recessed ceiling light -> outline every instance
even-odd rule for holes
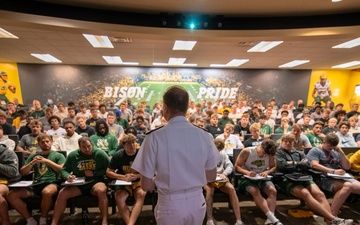
[[[0,38],[9,38],[18,39],[18,37],[9,32],[2,28],[0,28]]]
[[[294,67],[310,62],[310,60],[295,60],[290,62],[279,66],[281,68],[290,68]]]
[[[332,0],[333,3],[340,2],[343,0]]]
[[[226,67],[226,64],[210,64],[210,67]]]
[[[237,67],[249,61],[249,59],[235,59],[231,60],[228,64],[227,62],[226,66],[231,67]]]
[[[169,64],[168,63],[164,63],[154,62],[153,65],[156,66],[168,66]]]
[[[124,65],[139,65],[139,63],[137,62],[123,62],[120,56],[102,56],[107,63],[109,64]]]
[[[196,64],[182,64],[182,66],[192,67],[196,67],[198,65]]]
[[[120,56],[102,56],[107,63],[110,64],[122,64],[123,62]]]
[[[184,63],[186,60],[186,58],[169,58],[169,59],[168,63],[154,62],[153,65],[156,66],[185,66],[190,67],[194,66],[193,67],[197,66],[197,64],[190,64],[190,63],[188,64]]]
[[[173,47],[173,50],[184,50],[191,51],[197,42],[195,41],[186,41],[176,40]]]
[[[83,34],[83,35],[91,44],[94,48],[114,48],[108,36],[101,36],[97,35]]]
[[[360,61],[354,61],[350,62],[342,64],[337,65],[332,67],[333,68],[347,68],[355,66],[360,65]]]
[[[263,41],[253,47],[246,52],[265,52],[273,48],[282,43],[284,42],[282,41],[273,41],[271,42],[267,41]]]
[[[137,62],[123,62],[123,65],[139,65],[139,63]]]
[[[48,62],[57,63],[61,63],[63,62],[53,56],[49,54],[36,54],[32,53],[31,55],[43,61]]]
[[[169,58],[168,64],[171,65],[181,65],[185,62],[186,58]]]
[[[332,47],[333,48],[352,48],[360,45],[360,37],[355,39],[354,39],[343,43]]]
[[[249,59],[234,59],[232,60],[226,64],[210,64],[210,67],[237,67],[249,61]]]

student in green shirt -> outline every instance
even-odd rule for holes
[[[81,137],[78,141],[80,149],[70,152],[62,169],[61,173],[63,178],[64,178],[70,183],[74,181],[78,177],[85,177],[86,184],[80,185],[69,185],[62,189],[59,194],[55,204],[52,225],[57,225],[61,216],[65,210],[67,201],[70,198],[82,195],[92,195],[97,197],[99,202],[99,207],[102,217],[102,224],[108,224],[108,208],[107,187],[104,181],[106,170],[109,164],[109,158],[104,151],[93,148],[90,138],[86,137]]]
[[[263,137],[266,138],[267,138],[271,136],[272,132],[272,127],[271,129],[270,125],[266,124],[265,123],[267,119],[266,115],[262,114],[259,118],[259,122],[261,127],[260,130],[260,134],[265,136]]]
[[[97,120],[95,127],[96,135],[91,136],[90,138],[92,143],[94,147],[100,150],[106,151],[108,155],[111,156],[117,151],[118,147],[118,141],[116,137],[110,134],[109,133],[109,127],[107,123],[103,120],[99,120],[98,122]]]
[[[23,199],[35,196],[41,196],[41,215],[39,223],[41,225],[46,225],[46,221],[48,213],[51,209],[53,203],[52,199],[57,193],[59,189],[57,182],[58,175],[60,174],[62,167],[65,161],[65,157],[60,153],[55,151],[51,151],[52,141],[50,136],[45,134],[40,134],[37,139],[39,145],[42,151],[29,156],[26,161],[24,166],[20,170],[20,175],[27,175],[32,169],[34,172],[34,182],[39,183],[39,184],[24,188],[13,188],[6,197],[14,209],[19,212],[22,217],[27,221],[26,225],[38,225],[37,221],[32,216],[30,212],[29,212]]]
[[[313,125],[313,127],[312,131],[306,134],[305,134],[308,138],[313,148],[314,147],[320,146],[323,142],[323,138],[325,138],[325,136],[322,132],[322,131],[324,124],[324,123],[320,121],[316,121]]]

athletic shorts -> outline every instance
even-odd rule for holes
[[[334,192],[334,185],[335,181],[339,180],[340,179],[335,179],[327,177],[323,177],[317,180],[317,184],[320,188],[329,192]],[[352,182],[350,183],[359,182],[355,179],[346,179],[341,181],[348,182]]]
[[[248,192],[249,188],[252,187],[257,187],[261,190],[263,191],[266,187],[267,186],[274,186],[273,182],[269,180],[252,180],[244,178],[245,179],[240,179],[238,182],[238,189],[241,193],[245,193]]]
[[[139,180],[138,182],[134,182],[130,185],[126,185],[122,186],[124,185],[119,186],[115,186],[115,191],[120,190],[124,190],[128,192],[130,196],[134,196],[133,195],[134,190],[142,186],[141,185],[140,181]]]
[[[61,190],[60,189],[60,186],[59,185],[55,183],[51,183],[45,182],[46,183],[42,183],[35,185],[34,185],[28,188],[34,193],[35,196],[41,196],[41,193],[43,189],[47,186],[51,184],[55,185],[57,187],[57,191]]]
[[[294,181],[289,179],[285,177],[280,178],[282,179],[277,180],[277,184],[281,189],[283,192],[290,196],[292,195],[292,189],[297,186],[302,186],[305,188],[306,188],[310,185],[316,183],[313,181]]]

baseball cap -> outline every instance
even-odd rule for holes
[[[340,103],[336,105],[336,107],[341,106],[341,107],[345,106],[341,103]]]
[[[327,77],[325,73],[324,73],[320,75],[321,80],[322,79],[326,79]]]
[[[2,71],[1,70],[0,75],[6,75],[8,74],[4,71]]]
[[[115,113],[116,116],[120,116],[121,115],[121,111],[120,110],[116,110]]]

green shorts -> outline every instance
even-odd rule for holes
[[[245,193],[248,192],[249,188],[252,187],[257,187],[261,190],[263,191],[266,187],[267,186],[274,186],[273,182],[269,180],[252,180],[244,178],[238,181],[238,189],[241,193]]]
[[[280,187],[281,191],[290,196],[292,195],[292,189],[297,186],[302,186],[305,188],[306,188],[310,185],[316,183],[313,181],[294,181],[289,179],[285,177],[282,177],[276,182],[279,187]]]

